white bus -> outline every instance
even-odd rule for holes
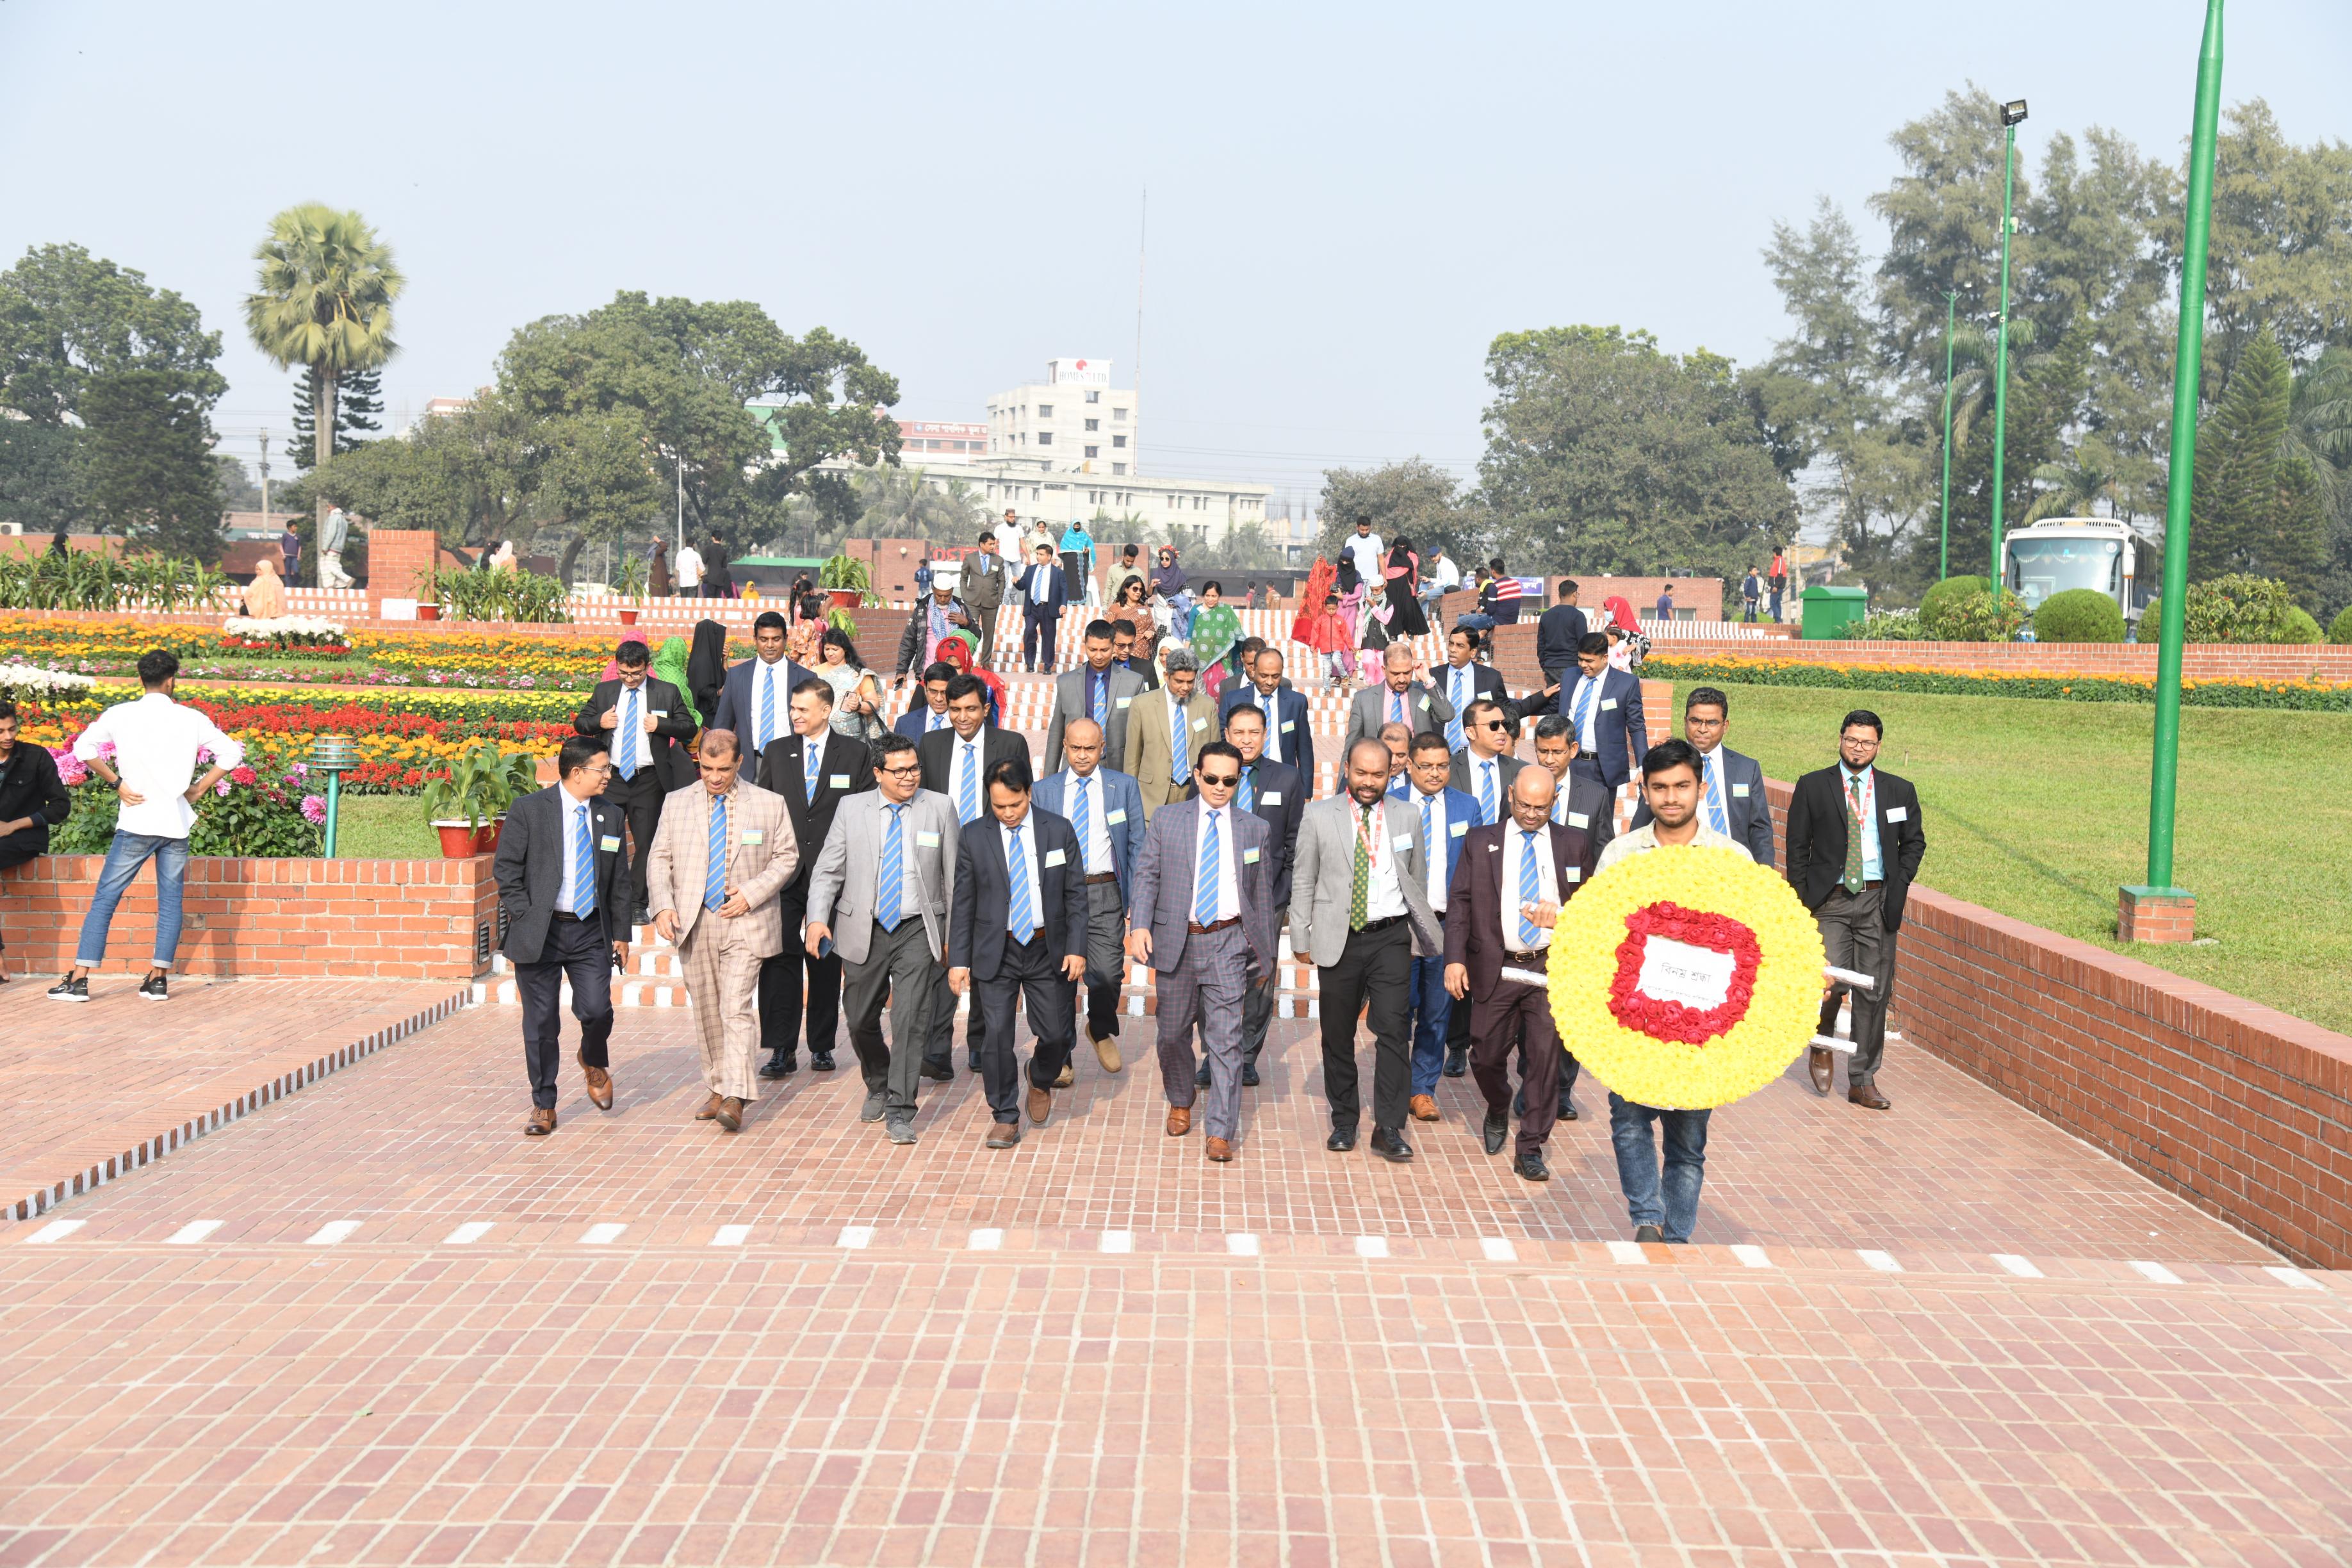
[[[2134,532],[2125,521],[2105,518],[2047,518],[2005,532],[2003,542],[2005,585],[2020,597],[2029,616],[2051,595],[2073,589],[2092,589],[2116,601],[2128,623],[2136,623],[2158,584],[2158,546]]]

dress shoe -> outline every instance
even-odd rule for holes
[[[951,1065],[936,1065],[927,1061],[919,1070],[919,1076],[924,1079],[940,1082],[953,1082],[954,1075]]]
[[[887,1113],[888,1099],[887,1090],[872,1090],[867,1093],[860,1111],[860,1121],[864,1123],[871,1123],[882,1121]]]
[[[1258,1071],[1254,1063],[1244,1063],[1241,1079],[1242,1086],[1245,1088],[1255,1088],[1260,1086],[1261,1080]]]
[[[1825,1047],[1811,1047],[1808,1053],[1808,1068],[1811,1082],[1816,1093],[1825,1097],[1832,1090],[1833,1053]]]
[[[1877,1090],[1874,1084],[1864,1083],[1851,1086],[1849,1091],[1849,1102],[1872,1110],[1882,1110],[1891,1109],[1891,1102]]]
[[[1020,1142],[1022,1133],[1018,1120],[1008,1122],[992,1122],[984,1145],[988,1150],[1010,1149]]]
[[[1579,1113],[1572,1102],[1563,1100],[1559,1108],[1557,1121],[1572,1121],[1579,1120]]]
[[[1654,1225],[1643,1225],[1636,1227],[1633,1239],[1636,1244],[1664,1244],[1664,1239],[1661,1226]]]
[[[578,1064],[583,1069],[587,1094],[592,1103],[601,1110],[611,1110],[614,1101],[614,1090],[610,1073],[604,1068],[592,1066],[579,1058]]]
[[[1210,1137],[1205,1140],[1205,1154],[1209,1161],[1218,1163],[1230,1163],[1234,1157],[1231,1142],[1224,1138]]]
[[[1060,1071],[1053,1087],[1056,1089],[1068,1089],[1074,1087],[1075,1081],[1074,1065],[1066,1062]]]
[[[721,1129],[730,1133],[740,1131],[745,1101],[738,1097],[725,1097],[720,1102],[712,1118]]]
[[[773,1053],[758,1068],[758,1076],[766,1079],[782,1079],[794,1069],[780,1053]]]
[[[1483,1139],[1485,1152],[1490,1156],[1499,1153],[1510,1134],[1510,1119],[1506,1115],[1489,1110],[1486,1115],[1483,1127]]]
[[[1539,1151],[1530,1151],[1520,1154],[1514,1160],[1513,1168],[1515,1174],[1528,1182],[1545,1182],[1549,1180],[1550,1174]]]
[[[696,1114],[696,1120],[710,1120],[715,1118],[721,1105],[724,1097],[715,1092],[709,1095],[705,1104]]]
[[[1423,1121],[1434,1122],[1440,1120],[1440,1114],[1433,1096],[1423,1094],[1414,1094],[1409,1100],[1409,1113],[1413,1119]]]
[[[1408,1163],[1414,1157],[1414,1152],[1404,1138],[1401,1130],[1392,1130],[1375,1127],[1369,1144],[1372,1152],[1393,1163]]]
[[[1029,1118],[1034,1124],[1043,1126],[1049,1121],[1052,1111],[1052,1090],[1033,1087],[1029,1089],[1026,1098],[1026,1108]]]
[[[886,1136],[892,1144],[911,1145],[918,1142],[913,1127],[911,1115],[890,1116],[886,1124]]]
[[[835,1070],[836,1065],[832,1051],[813,1049],[811,1055],[811,1067],[813,1071],[828,1072]]]
[[[530,1136],[544,1136],[551,1132],[557,1125],[556,1111],[551,1108],[534,1108],[526,1124],[525,1132]]]
[[[1344,1128],[1335,1128],[1327,1140],[1327,1150],[1335,1152],[1351,1152],[1355,1146],[1357,1139],[1357,1129],[1350,1126]]]
[[[1444,1077],[1460,1079],[1467,1074],[1466,1052],[1447,1051],[1443,1068]]]
[[[1092,1042],[1099,1063],[1107,1073],[1116,1074],[1123,1069],[1123,1060],[1115,1037],[1094,1038]]]
[[[1189,1134],[1192,1114],[1189,1107],[1177,1107],[1171,1106],[1167,1113],[1166,1127],[1167,1134],[1172,1138]]]
[[[1212,1070],[1209,1063],[1204,1059],[1196,1071],[1194,1081],[1196,1088],[1212,1088]]]
[[[778,1051],[772,1057],[772,1062],[777,1068],[777,1076],[784,1076],[798,1072],[800,1065],[797,1051]]]

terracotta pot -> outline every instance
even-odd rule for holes
[[[635,626],[638,622],[640,611],[635,608],[625,607],[618,611],[621,624],[625,626]]]
[[[440,619],[441,606],[436,603],[420,604],[417,608],[417,618],[421,621],[436,622]]]
[[[431,825],[438,834],[444,857],[447,858],[465,858],[494,851],[499,838],[502,817],[476,828],[464,821],[436,820]]]
[[[860,590],[835,588],[827,591],[832,606],[845,610],[856,610],[859,605],[862,595]]]

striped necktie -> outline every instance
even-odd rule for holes
[[[1171,716],[1171,778],[1173,783],[1180,785],[1188,783],[1190,766],[1186,709],[1171,693],[1168,700]]]
[[[1196,895],[1193,919],[1195,923],[1205,926],[1215,922],[1219,905],[1219,878],[1222,867],[1219,819],[1222,812],[1212,810],[1205,813],[1201,834],[1201,852],[1196,872]]]
[[[958,783],[960,824],[970,824],[979,814],[978,791],[979,761],[975,742],[958,741]]]
[[[1255,794],[1254,781],[1254,766],[1244,766],[1240,780],[1237,802],[1241,810],[1251,811],[1255,808]]]
[[[728,796],[711,796],[707,843],[707,862],[704,903],[705,910],[717,910],[725,901],[729,840],[728,830]]]
[[[1389,722],[1406,723],[1403,695],[1391,689],[1388,698],[1389,714]]]
[[[1087,865],[1091,844],[1092,808],[1090,803],[1090,788],[1095,775],[1089,774],[1076,778],[1072,814],[1073,825],[1080,845],[1082,867]]]
[[[821,749],[816,743],[804,737],[803,742],[804,767],[804,787],[806,801],[813,803],[820,779]]]
[[[1519,898],[1522,905],[1540,902],[1541,886],[1536,849],[1536,833],[1522,830],[1523,851],[1519,878]],[[1538,938],[1538,928],[1522,912],[1518,925],[1521,951],[1532,951]]]
[[[1108,705],[1108,672],[1090,671],[1087,677],[1091,694],[1089,707],[1090,716],[1098,728],[1104,728],[1107,735]]]
[[[1591,706],[1600,683],[1596,678],[1587,677],[1582,679],[1575,709],[1573,726],[1580,747],[1597,752],[1597,745],[1591,744],[1592,738],[1588,731],[1587,723],[1591,712]]]
[[[1454,717],[1447,721],[1445,732],[1450,749],[1457,752],[1465,749],[1466,743],[1464,716],[1467,704],[1466,686],[1470,673],[1466,666],[1454,669],[1451,683],[1452,689],[1449,700],[1454,711]]]
[[[1496,764],[1491,758],[1475,765],[1480,775],[1479,793],[1480,826],[1491,825],[1497,820],[1497,802],[1496,787]]]
[[[1710,825],[1715,831],[1728,837],[1728,830],[1723,796],[1723,784],[1716,752],[1702,754],[1703,790],[1708,807]]]
[[[762,662],[754,668],[754,678],[760,685],[755,748],[762,752],[774,735],[774,667]]]
[[[1424,855],[1430,858],[1433,865],[1437,852],[1434,844],[1434,832],[1431,808],[1432,795],[1424,793],[1421,797],[1420,807]]]
[[[624,688],[621,714],[617,724],[619,747],[614,762],[615,771],[625,783],[631,780],[639,764],[639,742],[641,731],[638,711],[639,690]]]
[[[596,860],[590,820],[590,809],[584,802],[574,807],[576,874],[571,892],[572,914],[583,919],[595,910]]]
[[[1022,834],[1024,825],[1010,826],[1011,842],[1007,848],[1008,867],[1011,890],[1008,929],[1017,942],[1026,945],[1036,925],[1032,916],[1032,900],[1027,858],[1023,847]]]
[[[880,861],[876,905],[876,921],[887,931],[894,931],[901,919],[901,901],[904,875],[904,851],[902,840],[902,822],[903,804],[886,804],[888,818]]]

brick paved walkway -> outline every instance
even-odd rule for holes
[[[0,1228],[0,1563],[2341,1563],[2352,1534],[2352,1282],[2294,1269],[1950,1070],[1897,1046],[1882,1078],[1898,1109],[1876,1118],[1785,1080],[1718,1116],[1697,1247],[1628,1247],[1593,1086],[1553,1144],[1558,1180],[1532,1190],[1475,1151],[1464,1083],[1449,1082],[1412,1168],[1325,1153],[1312,1026],[1278,1026],[1233,1168],[1160,1133],[1156,1074],[1082,1065],[1053,1122],[1008,1153],[985,1154],[976,1080],[927,1089],[917,1148],[894,1151],[856,1121],[852,1075],[791,1079],[732,1140],[698,1123],[689,1018],[637,1011],[615,1040],[619,1105],[600,1115],[569,1081],[555,1137],[526,1142],[516,1012],[467,1012],[33,1223]]]

